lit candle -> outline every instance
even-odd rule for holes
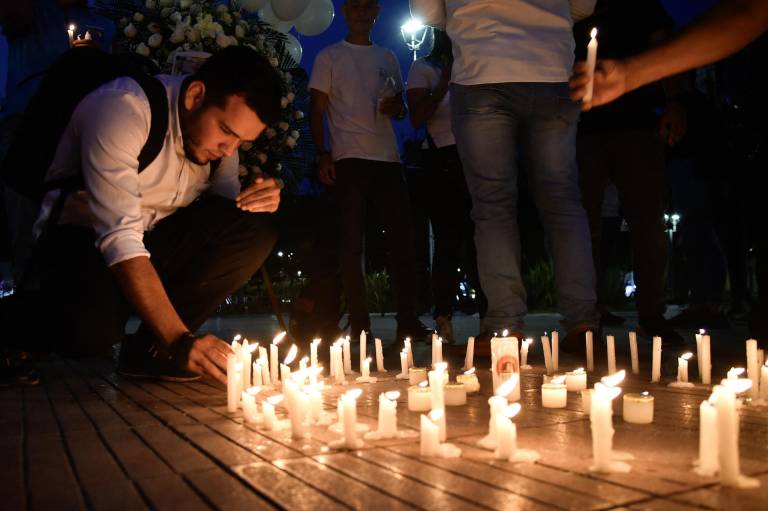
[[[431,395],[431,407],[432,411],[439,410],[444,410],[445,406],[444,388],[447,364],[442,361],[436,365],[434,370],[428,372],[429,385],[432,390]],[[438,420],[439,431],[440,435],[440,441],[445,442],[447,434],[445,414],[442,414]]]
[[[652,375],[651,382],[655,383],[660,381],[661,364],[661,360],[662,344],[661,337],[653,337],[652,354]]]
[[[361,376],[356,379],[357,382],[364,383],[374,383],[378,380],[376,377],[370,377],[370,367],[371,359],[372,358],[368,357],[361,361]]]
[[[291,435],[293,439],[303,439],[306,435],[304,429],[305,416],[309,406],[309,396],[305,393],[296,389],[293,396],[292,401],[291,408],[289,409],[291,429]]]
[[[401,372],[395,376],[396,379],[409,379],[408,366],[408,361],[407,359],[408,355],[405,349],[400,352]]]
[[[698,373],[701,378],[702,372],[702,338],[705,332],[705,329],[699,329],[698,333],[695,334],[696,348],[697,349],[696,353],[698,369]]]
[[[85,40],[88,41],[92,39],[92,37],[90,33],[91,32],[87,30],[85,36]]]
[[[698,475],[709,477],[713,476],[719,471],[718,450],[717,413],[714,405],[715,397],[714,392],[709,399],[701,402],[700,410],[699,451],[699,458],[693,463],[697,466],[694,470]]]
[[[587,388],[587,375],[583,368],[579,368],[572,371],[566,373],[565,381],[568,392],[575,392],[583,390]]]
[[[480,389],[480,385],[479,381],[475,372],[475,368],[473,366],[463,374],[457,376],[457,382],[462,383],[465,387],[466,392],[469,394],[478,392]]]
[[[424,381],[418,385],[409,387],[408,390],[408,407],[409,411],[421,412],[422,411],[427,411],[431,409],[431,390],[428,386],[428,382]]]
[[[422,382],[427,380],[427,372],[426,368],[411,367],[409,370],[409,385],[417,385]]]
[[[381,338],[375,338],[375,354],[376,358],[377,372],[388,372],[384,367],[384,360],[382,342]]]
[[[548,374],[553,374],[552,359],[551,350],[549,338],[546,334],[540,338],[541,340],[544,356],[546,372]]]
[[[263,424],[266,430],[271,431],[278,431],[284,427],[284,422],[277,419],[275,411],[275,406],[283,401],[283,395],[276,395],[268,398],[262,402]]]
[[[349,449],[358,449],[363,446],[363,442],[357,437],[357,415],[356,410],[357,399],[362,393],[362,389],[352,389],[341,396],[343,411],[343,432],[344,438],[340,442],[336,442],[332,445],[336,447],[343,447]]]
[[[597,39],[597,29],[593,28],[590,33],[590,41],[587,47],[587,54],[586,67],[589,80],[586,86],[585,94],[582,100],[584,103],[591,102],[593,96],[594,76],[596,65],[596,60],[598,44]]]
[[[516,426],[511,419],[519,413],[521,406],[518,402],[505,407],[502,413],[498,413],[496,419],[496,428],[498,439],[497,446],[494,453],[495,459],[502,459],[512,461],[517,447],[516,438],[517,440],[516,430]]]
[[[241,393],[244,420],[249,423],[257,423],[260,419],[255,399],[255,396],[261,391],[260,387],[252,387]]]
[[[450,383],[444,386],[445,396],[445,406],[461,406],[467,404],[467,392],[463,383]]]
[[[302,375],[302,383],[305,378],[306,378],[308,362],[309,362],[309,358],[305,356],[299,361],[299,371]]]
[[[227,357],[227,409],[229,413],[233,413],[237,411],[239,404],[239,400],[242,389],[242,365],[237,354],[235,353],[230,353]]]
[[[529,349],[534,339],[528,338],[523,341],[521,345],[521,369],[525,368],[526,369],[530,369],[531,367],[528,363],[527,358],[528,360],[528,355]]]
[[[252,365],[253,382],[253,386],[257,387],[261,387],[263,384],[262,372],[261,368],[261,364],[260,360],[256,360]]]
[[[490,409],[489,432],[486,436],[477,441],[477,445],[485,449],[494,450],[498,447],[497,424],[496,420],[498,416],[504,409],[508,403],[507,397],[518,383],[518,375],[515,375],[497,388],[495,395],[488,400]]]
[[[343,339],[343,345],[342,343],[343,351],[343,370],[345,374],[353,374],[354,372],[352,369],[351,361],[350,340],[348,337]]]
[[[553,330],[551,339],[552,359],[552,368],[555,373],[559,371],[559,333]]]
[[[462,368],[463,370],[467,370],[474,366],[474,349],[475,337],[468,337],[468,339],[465,357],[465,362]]]
[[[279,356],[278,345],[286,336],[286,332],[282,332],[275,337],[274,337],[271,345],[270,346],[270,369],[272,385],[276,388],[279,383],[278,365],[279,364],[278,357]]]
[[[331,376],[335,384],[345,384],[346,382],[343,368],[342,351],[343,340],[339,340],[333,344],[330,348]]]
[[[364,360],[367,358],[367,338],[366,331],[362,330],[359,337],[359,368],[362,373],[362,368]]]
[[[694,385],[688,381],[688,361],[693,355],[690,351],[678,357],[678,366],[677,381],[673,382],[668,385],[671,387],[693,387]]]
[[[440,442],[439,437],[439,427],[437,423],[440,413],[436,411],[432,411],[429,416],[422,414],[420,420],[421,431],[420,436],[420,455],[426,457],[437,457],[439,453]]]
[[[564,382],[567,376],[559,376],[550,380],[550,383],[546,383],[541,386],[542,398],[542,406],[546,408],[564,408],[567,403],[567,388]]]
[[[262,385],[267,386],[271,384],[271,379],[270,374],[268,353],[266,347],[259,347],[259,360],[262,376]]]
[[[757,351],[758,367],[762,367],[764,365],[765,361],[765,353],[763,349],[758,349]]]
[[[240,351],[241,361],[243,366],[242,383],[245,390],[251,386],[252,382],[252,377],[251,373],[252,365],[252,352],[258,348],[258,343],[253,344],[249,344],[248,340],[244,338]]]
[[[718,453],[720,481],[722,485],[741,488],[753,488],[759,486],[759,481],[742,475],[740,470],[739,447],[739,417],[736,404],[737,400],[736,395],[749,389],[752,385],[752,381],[747,379],[722,380],[721,386],[716,393],[716,401],[715,405],[717,417]]]
[[[442,339],[436,334],[432,334],[432,366],[436,367],[437,364],[442,363]]]
[[[649,424],[653,422],[654,410],[654,397],[650,396],[648,392],[644,392],[640,394],[632,393],[623,395],[623,418],[625,422],[637,424]]]
[[[745,371],[746,370],[742,367],[733,367],[727,371],[727,379],[732,380],[739,379],[739,378]]]
[[[748,378],[752,381],[752,385],[749,390],[749,395],[753,400],[759,398],[759,381],[760,375],[757,357],[757,341],[753,339],[746,340],[747,370]]]
[[[608,373],[613,374],[617,372],[616,367],[615,341],[614,336],[609,335],[606,336],[607,348],[607,359]]]
[[[408,366],[409,368],[414,366],[413,355],[412,350],[411,339],[407,337],[404,340],[404,345],[408,355]]]
[[[711,346],[710,335],[702,334],[701,346],[702,346],[701,372],[701,379],[702,383],[707,385],[711,384]]]
[[[291,370],[289,365],[293,362],[298,353],[298,349],[296,345],[292,345],[282,364],[280,366],[280,375],[283,385],[289,379],[291,374]]]
[[[585,389],[580,392],[582,401],[582,410],[584,414],[589,415],[591,411],[591,403],[592,397],[594,390],[592,389]]]
[[[599,472],[627,472],[631,469],[628,464],[614,460],[612,450],[614,431],[612,423],[612,401],[621,393],[621,389],[614,386],[622,380],[618,376],[623,377],[624,370],[606,379],[607,384],[599,383],[595,384],[595,388],[591,398],[590,415],[593,449],[593,464],[589,469]]]
[[[594,372],[594,366],[593,335],[592,331],[587,331],[585,335],[586,351],[586,356],[587,372]]]
[[[760,394],[761,399],[768,401],[768,362],[761,366]]]
[[[314,368],[318,366],[318,348],[321,342],[321,339],[317,338],[311,342],[310,347],[310,366]]]
[[[74,41],[74,35],[75,25],[71,23],[68,27],[67,34],[68,32],[68,38],[70,46],[72,46]]]
[[[631,362],[632,374],[639,374],[639,363],[638,352],[637,337],[636,332],[630,330],[629,334],[630,350]]]
[[[375,440],[393,438],[400,436],[397,427],[397,403],[400,393],[396,391],[392,391],[379,394],[378,425],[377,430],[370,432],[365,435],[365,439],[373,439]]]

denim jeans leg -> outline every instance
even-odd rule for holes
[[[519,230],[517,222],[517,138],[520,127],[516,105],[524,104],[525,100],[511,84],[497,84],[465,86],[454,84],[451,89],[452,124],[472,201],[472,216],[475,226],[475,240],[480,281],[488,300],[488,310],[481,323],[481,330],[489,333],[504,329],[521,330],[527,312],[525,291],[520,272],[521,255]]]
[[[590,232],[586,213],[581,201],[576,160],[576,136],[579,113],[579,105],[569,100],[567,83],[538,83],[526,85],[532,90],[533,104],[520,135],[521,150],[524,155],[523,164],[540,217],[549,238],[554,262],[558,304],[564,319],[564,326],[569,330],[578,326],[596,327],[598,323],[596,307],[595,274],[591,248]]]

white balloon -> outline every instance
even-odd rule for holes
[[[280,32],[285,33],[289,32],[293,26],[293,22],[286,22],[278,19],[273,11],[270,3],[268,3],[258,11],[259,16],[262,21],[272,25],[272,28]]]
[[[291,56],[298,66],[301,60],[303,54],[303,50],[301,45],[297,38],[291,34],[286,34],[285,49]]]
[[[269,0],[240,0],[239,3],[240,6],[247,11],[252,13],[257,11],[265,5]]]
[[[282,21],[292,21],[301,15],[309,4],[310,0],[272,0],[271,3],[272,10],[278,19]]]
[[[335,12],[332,0],[312,0],[302,14],[295,20],[295,25],[298,32],[303,35],[308,36],[312,36],[317,35],[325,31],[331,24],[334,18]]]

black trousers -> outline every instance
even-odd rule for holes
[[[151,255],[150,259],[155,268],[174,307],[187,327],[195,332],[226,298],[244,284],[261,266],[277,240],[272,215],[248,213],[239,210],[231,200],[211,195],[200,199],[159,222],[152,230],[145,233],[144,242]],[[41,311],[49,325],[48,338],[56,351],[74,355],[106,354],[112,345],[123,340],[125,326],[131,310],[94,243],[96,236],[91,228],[61,224],[50,231],[42,242],[42,288],[47,310]],[[148,345],[153,342],[153,334],[143,324],[130,343],[134,345]]]
[[[577,152],[582,200],[588,215],[592,240],[592,248],[598,283],[598,301],[603,302],[601,294],[604,276],[601,261],[601,239],[603,194],[608,183],[613,182],[618,188],[624,215],[629,225],[637,295],[636,302],[640,319],[657,319],[665,312],[665,279],[668,248],[663,217],[666,203],[666,189],[664,177],[664,149],[655,132],[650,129],[607,131],[599,133],[578,134]]]
[[[399,163],[383,162],[349,158],[335,161],[336,178],[335,189],[342,281],[350,318],[351,335],[358,335],[361,330],[370,328],[365,279],[365,264],[364,259],[365,231],[369,206],[373,207],[382,224],[389,250],[389,270],[392,277],[397,305],[397,323],[414,321],[416,317],[416,273],[414,263],[414,244],[410,218],[410,204],[402,167]]]

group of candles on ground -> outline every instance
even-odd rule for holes
[[[362,392],[361,387],[349,390],[339,396],[336,419],[323,409],[322,392],[326,383],[319,378],[323,369],[318,363],[319,338],[310,343],[310,357],[301,358],[297,372],[290,369],[298,351],[294,344],[280,364],[278,345],[285,336],[284,332],[273,339],[268,349],[236,336],[227,363],[227,410],[233,414],[242,406],[244,421],[273,431],[290,428],[293,439],[306,438],[306,427],[312,425],[326,426],[343,437],[329,446],[335,448],[358,449],[364,445],[360,435],[369,440],[416,437],[418,432],[397,429],[397,390],[379,394],[378,426],[375,432],[357,421],[357,400]],[[748,378],[741,378],[744,368],[732,368],[720,384],[713,387],[711,396],[700,404],[699,458],[694,462],[696,474],[709,476],[718,474],[723,485],[744,488],[759,486],[759,482],[740,474],[738,445],[740,394],[748,391],[753,403],[768,404],[768,364],[754,339],[746,342]],[[618,386],[626,372],[616,370],[615,337],[606,336],[608,375],[595,384],[593,389],[587,389],[587,371],[594,371],[594,342],[590,331],[586,337],[586,372],[582,367],[559,376],[559,343],[557,331],[551,337],[541,336],[546,372],[541,389],[542,406],[546,408],[565,408],[568,392],[581,392],[583,412],[590,416],[593,453],[592,470],[605,473],[630,471],[631,454],[613,451],[612,401],[622,392]],[[408,380],[407,400],[409,412],[430,412],[420,417],[420,454],[429,457],[460,457],[462,449],[446,442],[446,406],[461,406],[467,404],[467,394],[479,392],[480,386],[474,366],[474,339],[469,337],[463,373],[452,384],[442,354],[442,340],[434,334],[432,341],[432,370],[414,366],[411,341],[406,339],[400,356],[401,370],[395,379]],[[494,451],[495,458],[518,462],[532,462],[540,458],[537,452],[517,448],[517,432],[513,419],[520,411],[520,369],[530,369],[527,358],[533,339],[519,340],[504,334],[491,340],[491,371],[494,393],[488,401],[490,408],[489,433],[476,443],[482,448]],[[335,385],[348,385],[347,376],[353,375],[349,337],[335,341],[330,348],[330,381]],[[647,392],[623,396],[623,420],[637,424],[653,423],[654,398]],[[709,384],[711,376],[710,337],[702,331],[696,335],[699,374],[703,384]],[[364,331],[360,337],[360,376],[354,380],[361,384],[377,382],[370,374],[371,358],[367,357],[367,339]],[[688,379],[688,361],[694,354],[686,353],[678,358],[677,380],[668,385],[672,387],[694,386]],[[661,369],[661,338],[653,338],[651,382],[659,382]],[[631,372],[639,374],[636,334],[629,332]],[[381,339],[375,339],[375,353],[378,373],[385,373]],[[257,395],[264,390],[278,390],[283,392],[261,400],[261,413],[258,412]],[[279,421],[274,409],[281,401],[289,419]],[[251,361],[257,349],[259,357]]]

